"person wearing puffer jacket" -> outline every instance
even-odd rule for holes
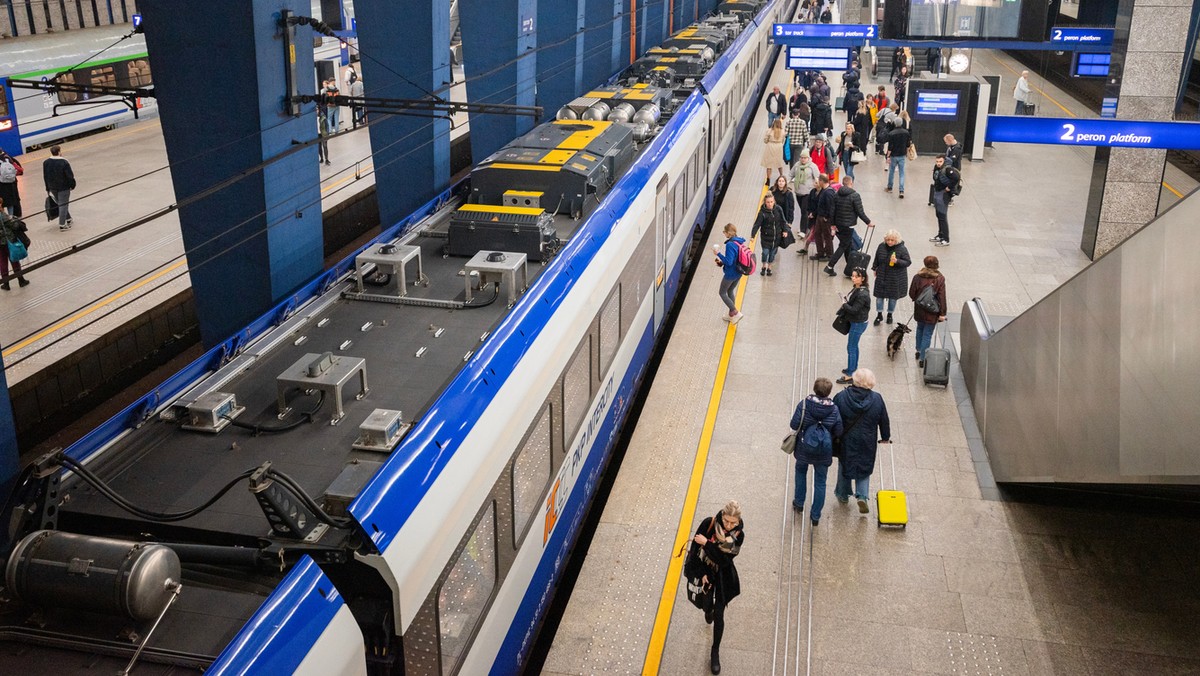
[[[789,426],[797,433],[794,450],[795,461],[795,487],[793,507],[798,513],[803,511],[807,490],[807,474],[809,465],[813,470],[813,498],[810,510],[810,519],[813,526],[818,525],[822,512],[826,494],[828,469],[832,463],[832,447],[827,453],[820,449],[815,449],[803,443],[804,433],[814,425],[821,425],[828,431],[831,439],[840,437],[844,429],[838,408],[829,397],[833,386],[829,379],[821,377],[814,382],[813,391],[795,410]]]
[[[736,226],[730,222],[724,226],[723,233],[726,238],[724,245],[713,244],[713,251],[716,257],[716,264],[722,267],[723,277],[719,287],[719,296],[728,308],[728,314],[724,316],[725,321],[737,324],[744,316],[737,310],[734,295],[734,291],[738,282],[742,276],[737,266],[740,246],[746,240],[738,236]]]
[[[841,438],[841,455],[839,459],[839,474],[834,493],[840,504],[848,503],[852,483],[859,512],[863,514],[869,513],[870,478],[874,470],[878,443],[890,443],[890,422],[885,403],[881,395],[873,391],[876,384],[876,378],[874,372],[864,368],[854,372],[852,386],[838,393],[833,399],[839,410],[844,428]]]

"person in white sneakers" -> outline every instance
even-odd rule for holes
[[[732,323],[738,323],[744,316],[737,309],[734,294],[736,286],[743,275],[737,265],[740,247],[746,241],[737,235],[737,229],[734,224],[730,223],[724,226],[723,230],[726,240],[723,247],[717,244],[713,244],[713,251],[716,256],[716,263],[722,267],[723,277],[719,289],[719,296],[728,308],[728,314],[724,319]]]
[[[44,161],[42,166],[45,189],[57,205],[59,212],[59,230],[69,230],[73,223],[69,210],[70,192],[76,188],[76,181],[70,164],[65,158],[61,157],[61,146],[55,145],[50,148],[51,156]]]

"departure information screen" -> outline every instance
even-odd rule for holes
[[[1110,71],[1111,53],[1080,52],[1076,55],[1074,76],[1079,77],[1107,77]]]
[[[848,69],[850,61],[850,50],[846,48],[817,48],[792,46],[788,48],[787,68],[794,70],[832,70],[843,71]]]
[[[954,118],[958,116],[960,92],[945,90],[917,90],[917,98],[916,117],[925,119]]]

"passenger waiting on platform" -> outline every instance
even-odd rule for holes
[[[947,147],[945,153],[946,161],[956,169],[961,171],[961,166],[963,154],[963,147],[961,143],[957,142],[953,134],[946,134],[943,139]]]
[[[813,206],[809,201],[810,195],[816,187],[820,173],[811,160],[809,150],[805,148],[799,152],[797,161],[793,168],[792,185],[798,207],[798,229],[806,236],[809,231],[809,216]],[[802,247],[798,250],[803,255],[807,253],[806,247]]]
[[[926,256],[923,261],[924,266],[913,278],[909,287],[908,296],[914,301],[914,316],[917,322],[915,341],[916,345],[916,358],[923,368],[924,353],[929,347],[937,323],[945,321],[948,306],[945,279],[939,270],[939,259],[935,256]],[[932,292],[939,309],[936,313],[915,304],[925,288],[932,288]]]
[[[894,81],[894,100],[898,108],[903,109],[906,96],[906,89],[909,77],[907,66],[903,66]]]
[[[1029,105],[1032,91],[1028,81],[1029,71],[1023,70],[1014,87],[1013,95],[1016,102],[1014,115],[1031,115]]]
[[[933,175],[932,198],[935,209],[938,225],[938,234],[929,240],[934,242],[935,246],[944,247],[950,245],[948,214],[948,209],[953,198],[953,192],[960,179],[960,172],[947,162],[945,156],[938,156],[935,160],[935,165]]]
[[[766,170],[765,184],[770,185],[772,181],[772,170],[776,171],[779,176],[784,176],[786,163],[783,154],[783,150],[786,137],[782,118],[776,117],[766,132],[763,140],[764,146],[761,164]]]
[[[885,192],[892,193],[894,182],[894,177],[898,168],[899,174],[899,197],[903,200],[905,185],[905,172],[908,150],[912,143],[911,133],[904,118],[898,117],[893,118],[893,123],[889,124],[890,128],[886,135],[886,156],[888,160],[888,179]]]
[[[785,232],[786,219],[783,207],[777,204],[774,192],[768,192],[764,198],[751,232],[751,240],[761,231],[760,246],[762,265],[758,274],[768,276],[773,275],[772,266],[778,251],[780,241]]]
[[[830,397],[833,385],[829,378],[817,378],[813,386],[813,393],[806,397],[795,409],[790,424],[791,428],[797,432],[794,451],[795,461],[795,483],[793,507],[797,512],[803,512],[807,490],[807,474],[809,465],[813,468],[813,498],[810,510],[810,519],[813,526],[818,526],[825,501],[828,469],[832,463],[832,440],[841,436],[843,424],[838,409]],[[820,425],[823,429],[810,431],[813,425]]]
[[[742,275],[737,267],[739,245],[746,241],[737,235],[737,227],[730,222],[722,228],[726,239],[723,246],[714,244],[713,249],[718,264],[722,267],[723,277],[719,287],[719,296],[728,308],[728,314],[723,319],[735,324],[744,317],[737,309],[734,294],[735,288]]]
[[[855,250],[854,241],[854,227],[860,219],[869,227],[873,226],[872,221],[864,212],[861,196],[853,187],[855,182],[853,176],[846,176],[836,195],[833,220],[839,245],[826,267],[825,272],[832,277],[836,275],[835,266],[841,257],[846,256],[847,265],[843,275],[851,277],[848,254]]]
[[[846,177],[854,179],[854,163],[852,159],[853,152],[860,147],[859,138],[854,125],[848,122],[845,127],[844,131],[838,136],[837,153],[840,165],[844,168]]]
[[[788,105],[787,99],[781,92],[779,86],[774,86],[772,92],[767,97],[765,104],[765,108],[768,115],[768,128],[774,127],[776,120],[786,113]]]
[[[61,146],[55,145],[50,148],[51,156],[44,161],[42,167],[45,188],[49,196],[57,206],[59,214],[58,218],[60,230],[69,230],[74,223],[69,211],[70,192],[75,189],[77,184],[69,161],[61,156]]]
[[[328,120],[329,134],[336,134],[340,129],[340,108],[333,99],[340,94],[336,80],[332,78],[325,81],[322,96],[325,101],[328,114]]]
[[[874,286],[877,315],[873,322],[877,327],[884,319],[882,313],[885,299],[887,302],[886,324],[893,325],[893,315],[897,300],[906,296],[908,291],[908,280],[907,269],[911,264],[911,257],[898,231],[890,228],[884,235],[883,242],[879,244],[873,260],[872,269],[876,276]]]
[[[362,105],[351,106],[352,122],[352,128],[356,128],[360,124],[366,124],[366,118],[365,109]],[[351,97],[360,98],[364,96],[364,85],[361,79],[357,78],[352,71],[352,77],[349,91]]]
[[[7,242],[18,242],[27,248],[30,244],[24,223],[7,213],[4,202],[0,199],[0,289],[6,291],[10,290],[10,269],[10,252]],[[22,267],[18,261],[12,259],[11,264],[20,287],[26,287],[29,283],[22,274]]]
[[[834,490],[835,496],[842,504],[847,504],[852,490],[856,498],[859,511],[864,514],[869,513],[870,478],[874,470],[878,443],[890,443],[890,423],[885,403],[881,395],[873,391],[876,384],[876,378],[873,372],[866,368],[855,370],[852,378],[853,384],[838,394],[833,399],[839,410],[843,426],[838,480]]]
[[[322,106],[318,106],[317,113],[318,131],[319,143],[318,141],[319,159],[319,164],[331,165],[327,139],[330,134],[329,122],[327,109]]]
[[[858,136],[859,144],[855,147],[863,152],[865,156],[873,126],[873,116],[871,106],[866,98],[858,103],[858,108],[853,117],[849,122],[853,124]]]
[[[813,260],[822,261],[829,260],[832,252],[832,238],[833,220],[836,208],[836,191],[832,188],[830,178],[822,172],[818,180],[818,193],[815,200],[814,215],[815,222],[812,226],[811,235],[817,244],[817,254]],[[813,200],[810,196],[810,206]]]
[[[23,173],[23,168],[19,161],[0,149],[0,197],[3,201],[3,210],[9,214],[19,218],[23,215],[20,201],[19,178]]]
[[[859,356],[859,341],[866,328],[869,315],[871,295],[868,286],[868,276],[866,271],[859,268],[851,270],[852,289],[844,298],[843,304],[837,313],[848,322],[850,327],[847,336],[847,368],[842,371],[843,376],[836,380],[838,384],[851,384],[851,377],[858,368]]]
[[[799,158],[800,152],[808,148],[809,138],[809,131],[807,120],[800,114],[801,110],[797,109],[792,111],[785,125],[786,138],[790,146],[790,166],[794,167]],[[802,104],[806,109],[808,105]]]
[[[776,203],[783,211],[785,224],[789,229],[794,222],[796,201],[790,183],[786,177],[778,177],[772,187],[771,193],[774,197]]]
[[[857,113],[861,102],[865,99],[864,95],[856,83],[846,91],[843,99],[842,108],[843,112],[847,115],[847,122],[854,122],[854,117]]]
[[[696,531],[693,541],[697,547],[693,551],[707,566],[708,572],[703,579],[704,583],[713,585],[714,593],[711,611],[705,613],[706,621],[713,624],[713,639],[710,665],[712,674],[720,674],[719,646],[723,635],[725,607],[740,594],[740,583],[734,561],[744,543],[744,528],[739,502],[731,500],[713,517],[703,519]]]

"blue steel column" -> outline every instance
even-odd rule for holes
[[[12,482],[16,475],[19,465],[19,450],[15,433],[15,424],[7,382],[2,357],[0,357],[0,495],[8,495]]]
[[[355,4],[358,44],[363,55],[361,64],[365,93],[371,97],[420,99],[431,92],[448,99],[450,80],[450,0],[421,0],[410,2],[363,2]],[[399,115],[387,117],[372,114],[370,131],[381,223],[384,228],[394,225],[448,186],[450,179],[450,122],[446,119]],[[475,120],[471,120],[473,137]]]
[[[587,10],[588,0],[578,0],[576,21],[575,52],[575,81],[574,94],[579,95],[584,92],[584,73],[585,53],[587,38]],[[597,3],[593,0],[593,5]]]
[[[177,200],[192,197],[233,176],[249,172],[237,182],[180,209],[179,215],[203,342],[209,347],[229,337],[322,269],[322,217],[316,147],[304,149],[257,171],[247,171],[316,136],[316,123],[312,104],[297,119],[285,114],[285,51],[278,19],[283,8],[305,16],[311,12],[308,0],[214,0],[202,3],[167,0],[142,0],[138,6],[145,19],[147,45],[155,78],[159,112]],[[314,93],[312,33],[304,27],[298,33],[296,56],[301,92]]]
[[[584,37],[582,87],[584,92],[604,81],[613,73],[611,52],[614,47],[614,32],[611,27],[615,20],[612,0],[586,0],[584,11],[586,26]]]
[[[538,9],[537,40],[541,46],[537,61],[537,104],[544,108],[543,119],[553,119],[558,109],[580,93],[582,71],[577,59],[582,47],[582,37],[575,38],[584,0],[555,0],[539,2]]]
[[[475,103],[534,105],[536,86],[538,12],[536,0],[490,0],[486,2],[460,2],[460,18],[468,97]],[[473,158],[478,162],[518,136],[531,129],[535,121],[529,116],[471,115],[471,141]]]

